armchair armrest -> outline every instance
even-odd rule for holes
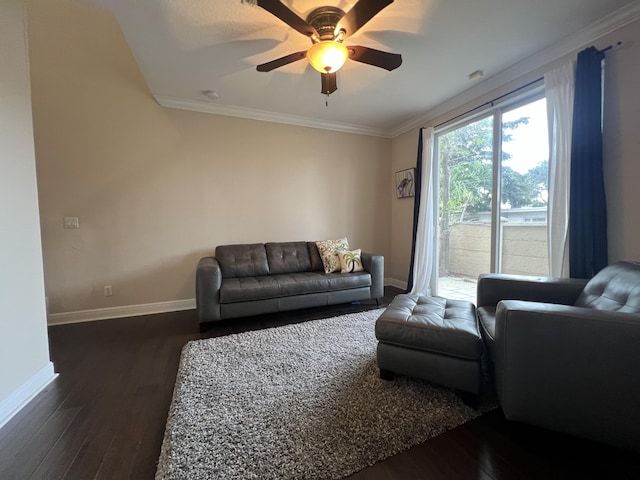
[[[481,274],[478,279],[477,286],[477,306],[496,306],[502,300],[518,300],[558,304],[573,305],[582,291],[588,280],[582,279],[571,279],[547,277],[538,277],[492,273],[494,274]]]
[[[371,298],[382,298],[384,295],[384,257],[381,255],[376,255],[364,252],[362,252],[361,255],[362,265],[364,269],[371,274]]]
[[[507,300],[499,303],[496,312],[496,386],[500,403],[506,418],[589,438],[627,448],[640,449],[640,371],[637,367],[640,362],[640,315],[570,306]]]
[[[222,279],[222,272],[218,260],[214,257],[205,257],[199,260],[196,272],[196,304],[198,317],[200,324],[221,319],[219,298]]]

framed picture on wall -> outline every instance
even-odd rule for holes
[[[397,198],[402,198],[413,197],[415,194],[415,168],[411,168],[396,172],[395,176],[396,184],[396,192]]]

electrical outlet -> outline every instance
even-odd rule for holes
[[[112,288],[112,286],[104,286],[104,295],[105,297],[109,297],[113,295]]]

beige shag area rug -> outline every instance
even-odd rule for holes
[[[465,405],[453,391],[403,377],[390,381],[380,380],[376,360],[375,321],[384,310],[380,309],[309,322],[191,342],[184,347],[155,479],[335,479],[342,478],[472,419],[492,407],[487,405],[476,411]]]

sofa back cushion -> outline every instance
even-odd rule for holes
[[[223,278],[235,278],[270,275],[269,266],[267,259],[266,249],[264,244],[241,244],[237,245],[229,245],[217,246],[215,254],[221,268]]]
[[[324,271],[324,266],[319,251],[317,247],[316,242],[307,242],[307,245],[311,262],[311,271]]]
[[[266,253],[270,274],[282,274],[289,273],[306,272],[311,270],[311,263],[307,242],[301,241],[299,242],[273,242],[265,244]]]
[[[640,263],[621,261],[606,267],[596,274],[587,284],[575,304],[577,306],[597,309],[630,313],[640,313]]]

